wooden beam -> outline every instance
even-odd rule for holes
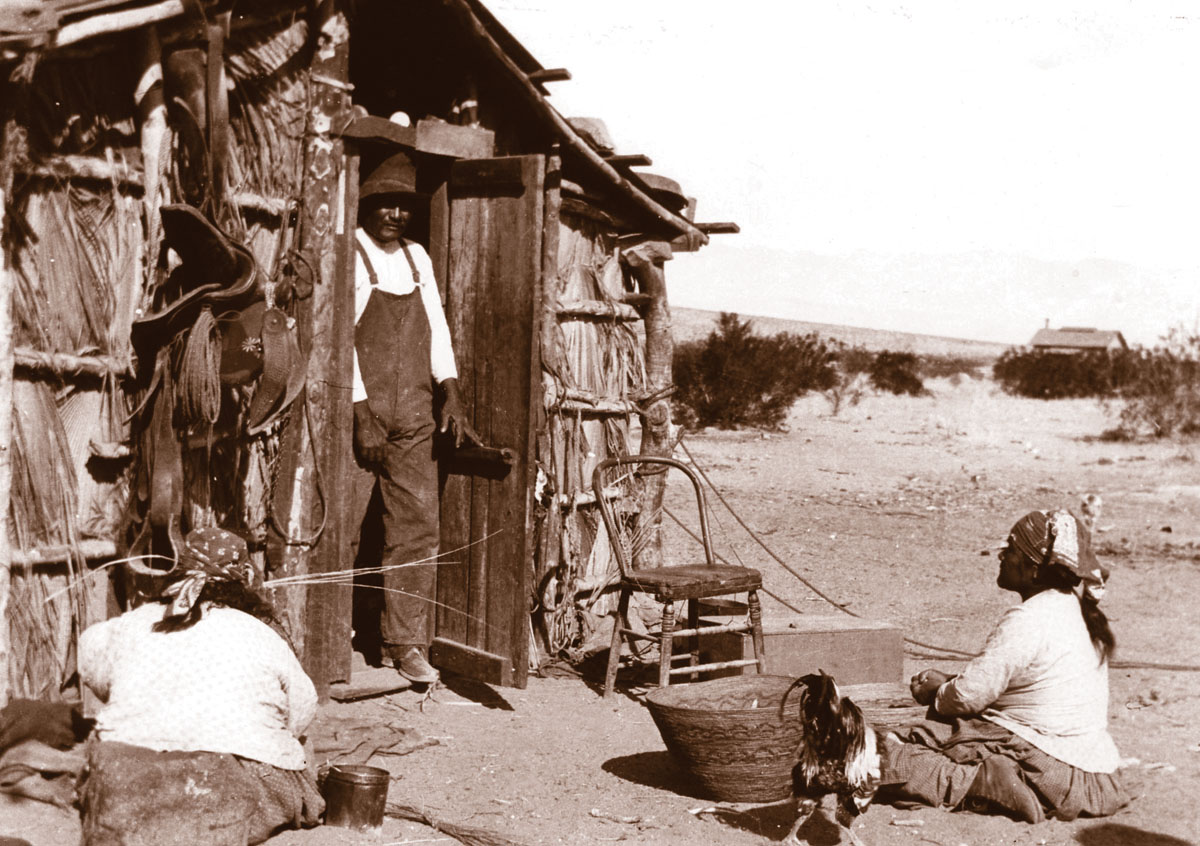
[[[640,315],[634,307],[621,302],[612,302],[600,300],[574,300],[560,303],[556,308],[556,312],[559,318],[586,318],[599,319],[620,322],[631,322],[641,320]]]
[[[651,166],[653,163],[649,157],[643,154],[613,154],[603,157],[607,162],[615,167]]]
[[[638,412],[638,407],[630,401],[604,400],[589,401],[568,399],[563,398],[552,406],[566,412],[575,412],[603,416],[621,416]]]
[[[117,11],[97,14],[58,28],[49,45],[53,48],[63,47],[99,35],[110,34],[138,28],[170,19],[183,14],[184,10],[183,0],[163,0],[152,5]]]
[[[93,156],[70,154],[48,157],[31,166],[23,168],[19,172],[26,176],[48,179],[94,181],[117,184],[119,188],[136,193],[142,193],[144,178],[141,170],[124,161],[111,161]],[[241,208],[260,212],[275,217],[281,217],[294,211],[295,203],[287,198],[267,196],[247,191],[239,191],[229,194],[230,201]]]
[[[105,558],[115,558],[117,554],[116,543],[110,540],[98,539],[85,539],[74,544],[60,545],[22,550],[14,550],[11,555],[13,566],[27,567],[65,562],[78,556],[86,560],[97,560]]]
[[[0,252],[0,708],[8,703],[11,654],[11,639],[8,610],[13,560],[10,542],[9,522],[11,489],[11,445],[13,392],[12,299],[14,284],[14,274],[9,264],[8,249]],[[0,183],[0,231],[4,230],[7,190],[11,184],[9,178]],[[6,161],[0,158],[0,169],[5,177],[11,177]],[[5,128],[11,131],[13,123]],[[8,153],[6,148],[0,154]]]
[[[573,153],[583,159],[607,182],[616,187],[643,211],[659,221],[672,231],[689,235],[701,244],[707,243],[707,237],[689,222],[670,211],[633,185],[584,141],[577,131],[547,102],[542,94],[491,35],[476,16],[467,0],[439,0],[456,17],[467,33],[481,43],[517,84],[520,93],[533,108],[535,114],[556,134],[560,136]]]
[[[596,503],[596,496],[593,490],[576,491],[573,495],[563,494],[558,494],[555,499],[556,503],[562,508],[568,508],[579,507]],[[611,486],[603,489],[602,494],[605,500],[617,499],[625,494],[619,486]]]
[[[564,68],[554,68],[552,69],[542,69],[531,72],[527,74],[527,79],[536,85],[549,82],[569,81],[572,77],[570,71]]]
[[[460,126],[436,120],[423,119],[417,122],[416,130],[415,147],[418,151],[460,159],[479,159],[488,158],[494,155],[495,143],[494,132],[480,127]]]
[[[740,233],[740,226],[735,222],[714,222],[710,223],[697,223],[695,227],[706,234],[736,234]]]
[[[47,373],[60,377],[67,377],[85,375],[96,377],[126,377],[131,375],[132,371],[130,363],[111,356],[97,355],[82,356],[64,353],[51,353],[20,347],[13,350],[13,363],[15,367],[38,373]]]

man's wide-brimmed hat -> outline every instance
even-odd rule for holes
[[[421,201],[428,200],[428,194],[416,191],[416,168],[410,156],[404,152],[398,152],[389,156],[376,166],[362,183],[359,193],[360,200],[379,195],[394,195]]]

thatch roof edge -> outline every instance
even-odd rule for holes
[[[547,124],[551,131],[603,181],[614,187],[642,210],[679,235],[686,237],[693,249],[708,243],[708,236],[685,218],[672,212],[653,199],[601,157],[549,102],[534,83],[529,80],[521,62],[507,51],[501,43],[502,38],[516,43],[515,38],[500,26],[489,13],[486,20],[475,13],[476,0],[441,0],[444,6],[464,25],[467,35],[475,40],[507,69],[537,113]],[[498,30],[494,32],[489,27],[489,19]],[[521,47],[522,55],[528,56],[527,52]]]

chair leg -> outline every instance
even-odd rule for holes
[[[699,602],[695,598],[688,600],[688,627],[694,630],[698,628],[699,624]],[[699,664],[699,652],[700,640],[699,636],[694,636],[689,639],[689,650],[690,654],[689,661],[689,666],[695,666]],[[689,681],[695,682],[698,678],[697,674],[692,674],[688,676]]]
[[[659,687],[669,687],[675,623],[675,611],[673,602],[664,603],[660,640]]]
[[[614,688],[620,660],[622,626],[626,625],[631,592],[627,589],[621,588],[618,604],[613,620],[613,630],[607,665],[603,697],[610,696]]]
[[[764,643],[762,625],[762,616],[761,605],[756,591],[752,590],[748,592],[748,602],[749,614],[752,631],[752,638],[754,653],[757,664],[757,670],[760,675],[766,672]]]

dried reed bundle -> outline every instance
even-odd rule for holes
[[[39,236],[36,242],[27,241],[18,246],[14,258],[17,284],[14,293],[15,341],[43,351],[73,353],[98,352],[121,359],[128,359],[128,335],[133,303],[141,297],[140,232],[140,207],[111,188],[97,191],[76,183],[53,190],[34,190],[24,196],[23,217]]]
[[[231,175],[235,190],[249,191],[272,197],[297,198],[301,192],[303,160],[303,134],[306,117],[306,77],[308,27],[305,21],[297,20],[287,25],[272,24],[239,30],[231,36],[228,46],[227,72],[233,84],[230,101],[230,124],[235,141]]]
[[[548,644],[552,652],[576,658],[604,645],[598,618],[611,612],[615,599],[610,587],[617,582],[617,566],[594,505],[572,507],[560,520],[545,520],[545,530],[556,529],[560,536],[548,540],[559,554],[548,557],[553,574],[542,571],[539,583],[547,579],[557,599],[544,610]],[[620,400],[643,396],[648,383],[642,339],[630,323],[590,319],[559,320],[558,328],[563,353],[561,378],[566,387],[589,391],[599,399]],[[591,470],[604,456],[630,454],[630,415],[593,416],[559,410],[549,420],[551,447],[548,462],[554,490],[574,504],[576,495],[591,491]],[[558,301],[599,300],[615,304],[629,288],[613,240],[604,227],[592,220],[566,216],[558,240]],[[640,499],[640,484],[628,478],[621,482],[622,494],[614,504],[621,514],[634,515]],[[625,540],[633,556],[655,539],[647,522],[629,519],[631,533]]]
[[[70,545],[77,542],[76,475],[69,442],[58,414],[52,392],[46,383],[15,380],[12,458],[12,498],[10,511],[15,545],[23,550],[38,546]],[[61,684],[68,675],[68,659],[72,637],[86,617],[85,596],[81,590],[73,590],[48,602],[47,596],[65,585],[78,584],[78,561],[68,560],[62,568],[13,567],[10,601],[11,627],[13,634],[13,656],[9,689],[39,696]]]

